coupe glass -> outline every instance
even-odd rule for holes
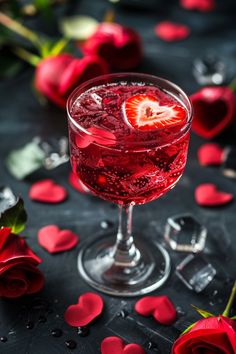
[[[101,76],[83,83],[72,92],[67,103],[71,161],[73,170],[89,190],[96,195],[106,200],[111,201],[119,205],[119,223],[117,236],[107,233],[90,239],[82,245],[78,258],[78,270],[87,283],[98,290],[115,296],[135,296],[148,293],[160,287],[168,278],[171,267],[169,255],[154,236],[142,238],[142,229],[133,238],[132,225],[132,213],[134,205],[143,204],[156,199],[174,187],[182,175],[186,162],[192,114],[191,104],[185,93],[176,85],[166,80],[151,75],[132,73],[120,73]],[[79,98],[88,90],[103,85],[109,96],[109,85],[121,84],[128,86],[137,83],[158,88],[167,95],[175,98],[185,109],[187,118],[184,124],[170,128],[155,129],[149,134],[141,133],[131,140],[129,134],[118,141],[112,141],[115,135],[110,133],[102,134],[104,127],[102,123],[103,107],[107,104],[117,107],[119,97],[114,95],[114,99],[104,100],[97,95],[93,96],[97,104],[85,107],[87,114],[94,119],[94,130],[86,128],[78,122],[79,110]],[[108,115],[108,122],[112,125],[113,117]],[[99,110],[96,105],[100,106]]]

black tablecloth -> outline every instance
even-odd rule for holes
[[[45,108],[40,106],[31,89],[33,70],[27,67],[14,79],[5,80],[0,83],[0,134],[1,154],[0,177],[1,185],[8,185],[24,199],[28,215],[27,227],[24,233],[30,246],[44,260],[40,267],[46,278],[45,288],[37,295],[16,300],[0,299],[0,336],[7,336],[7,342],[0,342],[0,354],[58,354],[69,353],[92,354],[99,353],[100,343],[105,336],[118,335],[128,342],[140,343],[148,353],[169,353],[172,343],[186,326],[199,318],[191,304],[216,313],[222,312],[235,275],[235,261],[236,247],[235,243],[236,209],[235,202],[227,206],[215,209],[199,207],[194,200],[194,189],[199,183],[210,182],[216,183],[219,187],[236,195],[236,182],[223,176],[219,168],[200,168],[197,158],[197,149],[204,141],[192,133],[188,163],[185,173],[176,188],[160,199],[149,204],[137,207],[134,214],[134,231],[141,230],[146,236],[161,239],[165,220],[171,215],[190,212],[209,229],[206,253],[209,260],[217,270],[217,276],[211,285],[201,294],[197,294],[187,289],[174,274],[175,265],[186,255],[170,252],[172,260],[172,270],[170,278],[164,286],[153,294],[168,294],[178,309],[179,313],[177,322],[172,326],[161,326],[151,318],[143,318],[135,313],[133,307],[136,299],[115,298],[103,295],[105,305],[104,314],[90,326],[90,334],[84,338],[79,336],[76,329],[69,327],[63,319],[64,312],[68,305],[76,303],[79,295],[91,290],[78,275],[77,266],[77,255],[80,248],[80,243],[74,250],[51,256],[37,244],[37,232],[40,227],[54,223],[63,228],[71,229],[80,235],[81,242],[86,239],[96,237],[103,232],[100,223],[104,220],[113,221],[114,233],[117,222],[117,210],[109,203],[94,197],[80,194],[68,184],[69,164],[62,166],[51,172],[41,170],[24,181],[17,181],[5,170],[4,159],[10,150],[21,146],[37,135],[45,138],[67,134],[66,119],[65,113],[50,105]],[[156,7],[149,10],[129,8],[117,6],[117,21],[136,28],[143,38],[145,53],[145,57],[138,71],[161,76],[177,83],[189,94],[197,90],[198,86],[192,74],[192,61],[197,56],[202,56],[210,52],[223,58],[227,67],[227,79],[230,80],[236,72],[236,49],[235,6],[234,1],[219,1],[217,10],[210,13],[189,12],[179,7],[175,1],[165,3],[156,1]],[[28,191],[32,182],[44,178],[53,178],[68,189],[69,197],[64,203],[56,205],[39,204],[28,199]],[[191,36],[184,41],[172,43],[163,42],[155,36],[153,28],[157,21],[168,19],[187,24],[191,27]],[[68,8],[62,7],[57,16],[73,13],[92,15],[101,20],[109,3],[101,0],[91,1],[72,2]],[[233,143],[235,136],[235,125],[217,140],[223,144]],[[65,342],[72,339],[77,342],[77,348],[72,351],[66,347]],[[52,337],[51,330],[56,328],[63,329],[63,335],[59,338]],[[43,24],[36,18],[27,22],[33,27],[43,28]],[[127,317],[117,315],[122,309],[126,309]],[[156,348],[148,349],[149,341],[155,342]]]

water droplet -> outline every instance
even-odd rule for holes
[[[121,311],[117,313],[117,316],[122,318],[126,318],[129,314],[127,310],[123,309]]]
[[[65,343],[67,348],[71,349],[75,349],[77,345],[77,343],[73,340],[67,340]]]
[[[8,340],[6,336],[1,336],[0,339],[0,341],[4,343],[8,341],[6,340]]]
[[[34,322],[32,321],[28,321],[26,325],[26,328],[29,329],[33,329],[34,327]]]
[[[218,294],[218,290],[214,290],[212,294],[213,298],[214,297]]]
[[[39,316],[38,322],[40,323],[44,323],[47,322],[47,318],[44,316]]]
[[[63,333],[61,329],[57,328],[52,330],[51,329],[51,334],[52,336],[57,338],[61,337]]]
[[[106,229],[110,228],[114,225],[113,222],[112,222],[108,220],[103,220],[102,222],[101,220],[100,226],[102,229]]]
[[[181,307],[179,305],[178,307],[177,305],[176,310],[179,316],[181,316],[185,315],[185,313]]]
[[[89,328],[90,327],[84,326],[82,327],[78,327],[78,331],[77,332],[79,336],[83,337],[88,336],[90,331]]]
[[[157,346],[154,342],[148,341],[147,344],[147,348],[155,351],[158,351],[158,347]]]

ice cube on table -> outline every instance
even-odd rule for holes
[[[207,233],[207,229],[201,224],[190,214],[182,214],[176,215],[168,218],[165,228],[164,235],[165,240],[170,247],[175,251],[188,252],[193,252],[195,253],[200,252],[204,249],[206,241]]]
[[[4,211],[12,206],[16,203],[17,199],[15,195],[14,195],[12,190],[8,187],[3,186],[5,187],[0,187],[0,213],[4,212]]]
[[[189,289],[199,293],[205,289],[210,283],[216,275],[216,269],[210,264],[206,258],[199,254],[193,255],[195,254],[190,254],[183,260],[181,262],[176,268],[176,274],[178,277]]]

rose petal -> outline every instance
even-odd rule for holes
[[[212,184],[201,184],[196,188],[195,193],[195,199],[198,204],[202,206],[209,206],[213,207],[214,206],[220,206],[228,203],[232,201],[233,199],[233,195],[229,193],[223,192],[218,190],[216,185]]]
[[[180,0],[180,5],[184,8],[188,10],[196,10],[204,12],[208,12],[214,10],[215,8],[215,0]]]
[[[65,312],[64,316],[65,320],[70,326],[79,327],[86,326],[102,313],[103,307],[103,299],[98,295],[94,293],[85,293],[79,297],[77,305],[73,305],[69,306]]]
[[[175,41],[184,39],[188,37],[190,33],[190,30],[188,26],[171,22],[169,21],[163,21],[156,25],[154,29],[157,36],[166,41]]]
[[[1,227],[0,230],[0,251],[8,239],[11,233],[11,228],[7,227]]]
[[[121,338],[113,336],[115,337],[108,337],[103,340],[101,344],[101,353],[104,354],[145,354],[145,352],[142,347],[137,344],[131,344],[125,345],[124,341]]]
[[[80,192],[80,193],[87,194],[91,194],[90,190],[85,186],[81,180],[78,175],[71,171],[69,175],[69,182],[73,188],[74,188]]]
[[[174,306],[170,299],[166,296],[146,296],[136,302],[135,307],[136,312],[140,314],[140,315],[147,316],[152,315],[156,321],[160,322],[160,323],[165,325],[169,325],[175,322],[177,314]]]
[[[198,151],[198,155],[199,163],[204,166],[218,165],[218,166],[222,164],[224,159],[224,149],[221,148],[218,144],[212,143],[206,143],[200,147]]]
[[[11,298],[16,298],[21,296],[25,294],[27,290],[28,286],[28,282],[24,272],[21,269],[14,267],[12,268],[11,268],[7,271],[5,273],[0,279],[0,296]]]
[[[89,134],[84,133],[76,135],[76,143],[77,147],[81,148],[85,148],[89,146],[92,143],[94,143],[105,146],[111,146],[116,144],[116,137],[112,132],[96,127],[92,127],[87,129],[87,130]]]
[[[60,185],[55,183],[53,180],[49,179],[45,179],[37,182],[32,185],[29,191],[29,197],[33,200],[40,202],[49,203],[59,203],[65,200],[67,196],[67,192],[64,187]]]
[[[56,253],[61,252],[72,249],[72,248],[76,246],[79,240],[79,239],[78,235],[77,235],[70,230],[61,230],[55,225],[49,225],[40,229],[38,233],[38,241],[40,245],[44,248],[50,253]]]

